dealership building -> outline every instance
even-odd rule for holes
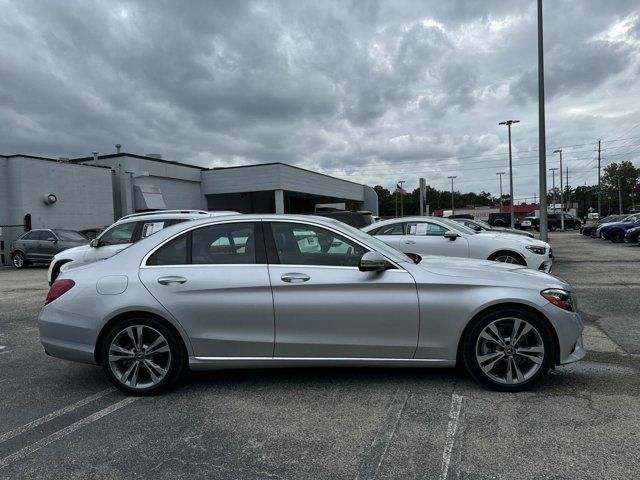
[[[108,225],[118,218],[131,213],[169,209],[234,210],[243,213],[312,213],[317,205],[338,204],[378,213],[378,198],[373,188],[282,163],[271,163],[236,167],[208,168],[167,160],[156,154],[141,155],[119,152],[112,154],[70,159],[66,158],[55,159],[28,155],[0,155],[0,264],[9,264],[9,243],[28,228],[62,228],[79,229]]]

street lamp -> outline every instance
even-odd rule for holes
[[[400,217],[403,217],[403,195],[404,197],[403,188],[403,184],[407,182],[403,180],[397,182],[397,184],[401,188],[399,188],[400,191],[398,192],[400,195]],[[397,215],[397,210],[396,212],[396,217]],[[398,189],[396,189],[397,192],[398,190]]]
[[[499,175],[500,181],[499,180],[500,186],[500,213],[502,213],[503,205],[503,196],[502,179],[502,175],[506,174],[504,173],[506,172],[498,172],[495,174]]]
[[[451,179],[451,199],[452,213],[452,217],[455,213],[454,196],[454,179],[458,177],[456,176],[448,176],[449,179]]]
[[[515,225],[514,218],[514,204],[513,181],[512,158],[511,133],[511,125],[519,122],[519,120],[506,120],[508,121],[499,122],[499,125],[507,125],[508,129],[509,153],[509,165],[510,187],[510,225],[513,230]]]
[[[553,209],[554,215],[556,212],[556,201],[555,180],[555,171],[559,169],[556,167],[548,169],[553,172],[552,173],[552,195]]]
[[[564,211],[563,188],[563,179],[562,174],[563,176],[562,161],[562,149],[558,149],[553,152],[554,154],[559,152],[560,164],[560,202],[562,206],[561,209],[561,230],[565,230],[564,223]]]

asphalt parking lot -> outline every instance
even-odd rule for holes
[[[39,343],[35,319],[48,289],[45,268],[0,269],[0,478],[194,478],[291,479],[310,478],[541,479],[634,479],[640,470],[640,258],[638,245],[616,245],[570,232],[556,232],[551,239],[556,259],[554,273],[573,284],[579,295],[579,308],[586,323],[585,339],[589,354],[583,362],[556,369],[533,391],[515,394],[489,392],[455,370],[337,368],[234,371],[192,374],[179,388],[155,398],[126,397],[108,383],[100,368],[46,357]]]

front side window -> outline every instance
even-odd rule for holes
[[[350,240],[329,230],[312,225],[280,222],[272,222],[271,227],[280,264],[301,265],[336,266],[357,267],[362,256],[366,252],[365,248]]]
[[[99,245],[102,246],[127,244],[132,243],[133,236],[136,226],[136,222],[128,222],[126,223],[118,224],[108,230],[102,235],[99,238]]]
[[[44,230],[40,231],[37,238],[40,240],[47,241],[53,241],[57,240],[56,236],[51,231],[47,230]]]

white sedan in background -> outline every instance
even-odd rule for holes
[[[521,265],[549,273],[552,268],[553,259],[551,248],[548,243],[531,238],[509,234],[486,232],[480,234],[455,221],[431,217],[418,216],[392,219],[373,224],[362,229],[400,251],[414,254],[470,258],[491,260]]]

